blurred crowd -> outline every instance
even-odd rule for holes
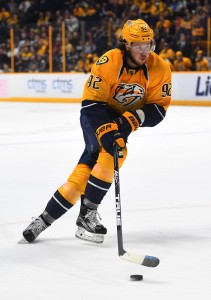
[[[211,14],[210,0],[179,1],[175,0],[164,1],[116,0],[103,1],[99,0],[38,0],[0,0],[0,72],[12,72],[11,55],[14,55],[14,64],[13,68],[15,72],[49,72],[50,64],[53,72],[89,72],[93,63],[97,60],[99,56],[107,50],[116,47],[121,31],[121,27],[127,19],[143,19],[154,29],[156,44],[156,51],[170,66],[173,71],[188,71],[193,70],[202,71],[210,69],[207,57],[207,29],[208,19]],[[49,28],[52,28],[52,40],[48,38],[50,34]],[[52,56],[48,56],[51,48],[52,43]],[[14,28],[14,37],[10,32]]]

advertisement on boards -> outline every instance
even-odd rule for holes
[[[183,101],[184,100],[191,101],[195,100],[200,101],[211,101],[211,72],[198,72],[178,73],[174,72],[172,75],[172,100],[179,100]]]
[[[70,102],[80,102],[82,96],[84,85],[90,74],[78,73],[55,73],[51,74],[37,73],[31,73],[23,74],[17,73],[15,74],[0,74],[0,100],[7,99],[13,101],[25,101]],[[172,104],[211,105],[211,72],[172,72]]]
[[[9,89],[8,78],[1,78],[0,76],[0,99],[3,98],[9,98]]]
[[[70,103],[72,98],[76,99],[80,99],[82,94],[84,84],[89,75],[85,74],[60,74],[54,73],[56,74],[14,74],[15,78],[14,83],[15,81],[14,89],[10,92],[12,92],[12,97],[17,98],[23,98],[21,99],[29,98],[29,100],[33,100],[33,98],[42,99],[70,99]]]

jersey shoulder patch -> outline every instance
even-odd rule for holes
[[[99,65],[107,63],[109,60],[109,58],[105,55],[102,56],[97,60],[96,65]]]

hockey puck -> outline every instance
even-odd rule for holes
[[[143,275],[130,275],[130,280],[133,281],[139,281],[143,280]]]

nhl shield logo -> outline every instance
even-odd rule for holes
[[[118,85],[113,96],[113,100],[114,99],[120,104],[127,107],[128,105],[128,107],[133,105],[144,98],[145,94],[145,91],[143,87],[137,84],[125,84],[123,83]]]

